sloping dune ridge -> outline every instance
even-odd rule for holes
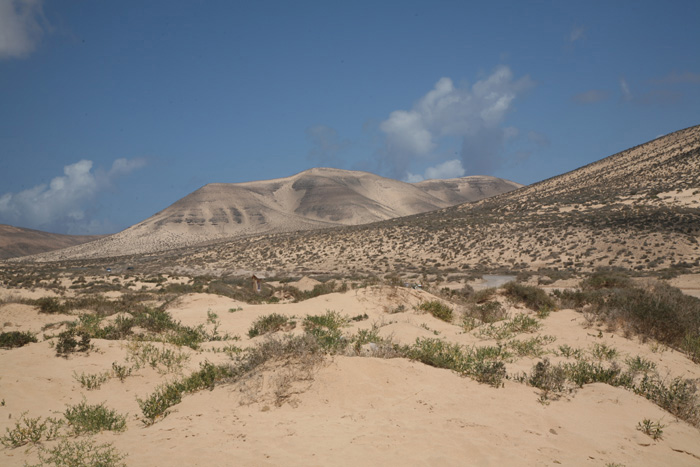
[[[460,203],[478,200],[519,188],[520,184],[492,177],[478,176],[410,184],[364,172],[325,168],[314,168],[286,178],[263,181],[229,184],[215,183],[206,185],[149,218],[119,233],[92,243],[44,255],[36,259],[49,260],[101,257],[145,253],[201,244],[208,241],[255,235],[317,229],[342,225],[358,225],[435,210]]]

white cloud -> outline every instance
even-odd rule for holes
[[[465,175],[465,171],[460,160],[456,159],[452,160],[446,161],[433,167],[430,167],[425,170],[424,175],[408,173],[404,180],[410,183],[413,183],[431,179],[448,179],[462,177]]]
[[[39,21],[43,19],[42,0],[0,0],[0,59],[15,58],[22,58],[28,56],[35,48],[43,33],[43,29]]]
[[[87,159],[64,167],[64,175],[55,177],[47,184],[42,184],[17,193],[6,193],[0,197],[0,221],[7,224],[63,233],[93,233],[95,227],[100,225],[100,221],[91,218],[97,196],[100,192],[110,189],[116,178],[127,174],[146,164],[144,159],[116,159],[109,172],[92,172],[93,162]]]
[[[111,179],[115,177],[126,175],[146,165],[146,160],[143,158],[128,159],[124,158],[119,158],[114,161],[110,170],[108,173],[108,178]]]
[[[379,124],[385,140],[382,162],[387,166],[392,176],[404,179],[413,160],[431,157],[445,138],[457,137],[462,139],[461,156],[467,170],[487,167],[483,162],[490,159],[496,160],[503,142],[518,131],[515,127],[502,128],[501,124],[512,109],[514,100],[533,85],[529,77],[515,79],[511,70],[505,66],[500,66],[489,76],[469,86],[456,87],[450,78],[444,77],[438,81],[433,89],[415,103],[411,110],[398,110],[391,113],[388,119]]]
[[[456,159],[455,160],[451,160],[425,170],[425,179],[445,179],[461,177],[465,175],[465,171],[460,160]]]

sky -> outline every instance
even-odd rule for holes
[[[78,234],[114,233],[142,221],[207,183],[232,183],[286,177],[316,166],[361,170],[408,182],[473,175],[491,175],[527,184],[558,175],[674,131],[700,124],[700,5],[699,1],[410,1],[190,1],[0,0],[0,223],[59,233]]]

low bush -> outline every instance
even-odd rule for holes
[[[110,443],[98,444],[92,439],[87,440],[77,441],[63,440],[57,445],[51,448],[41,448],[39,451],[39,458],[43,465],[52,465],[58,467],[91,467],[95,466],[104,467],[126,467],[126,464],[122,462],[127,456],[119,452]]]
[[[4,332],[0,333],[0,348],[9,349],[21,347],[30,343],[36,343],[37,341],[36,337],[32,333],[27,331],[23,332],[19,331],[12,331],[8,332]]]
[[[90,405],[83,401],[77,405],[70,406],[65,410],[64,415],[72,431],[75,435],[79,435],[87,433],[91,434],[98,433],[102,431],[111,431],[120,432],[126,430],[126,416],[118,414],[115,410],[107,409],[104,404]]]
[[[555,301],[542,289],[534,286],[530,286],[514,282],[509,282],[504,285],[504,294],[516,302],[524,304],[527,307],[535,311],[551,310],[556,307]]]
[[[429,312],[433,316],[443,321],[450,323],[453,319],[453,310],[449,307],[438,300],[434,300],[421,303],[418,308],[423,311]]]
[[[292,321],[286,316],[275,313],[263,316],[262,316],[255,320],[248,332],[248,336],[251,338],[262,335],[275,332],[284,329],[292,329],[295,327],[296,323]]]
[[[77,331],[74,329],[70,329],[60,333],[58,336],[57,342],[55,346],[56,354],[58,356],[66,357],[70,354],[76,352],[86,352],[90,350],[91,346],[91,340],[89,334],[83,331]]]
[[[65,421],[55,419],[50,417],[44,420],[40,417],[32,418],[26,416],[26,413],[22,413],[19,419],[15,421],[15,426],[11,429],[6,427],[6,433],[0,440],[3,445],[9,448],[14,448],[29,444],[36,444],[43,440],[51,440],[57,438]]]

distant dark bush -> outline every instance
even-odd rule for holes
[[[525,285],[515,282],[509,282],[504,285],[504,291],[506,296],[518,302],[522,303],[529,308],[536,311],[549,310],[553,309],[556,305],[554,300],[543,290],[537,287]]]
[[[63,313],[66,311],[65,308],[57,298],[53,297],[43,297],[38,299],[37,299],[35,303],[39,307],[39,311],[42,313],[52,314],[57,313]]]

